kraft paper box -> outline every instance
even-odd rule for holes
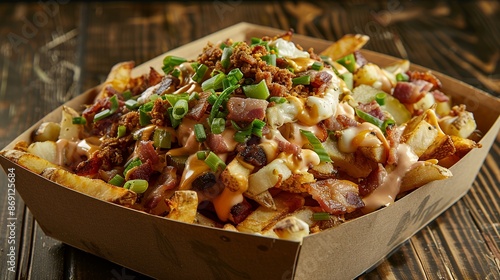
[[[500,124],[500,101],[477,89],[438,73],[432,72],[442,80],[444,92],[453,96],[454,102],[466,104],[468,109],[474,113],[479,129],[485,133],[481,141],[482,148],[473,150],[450,169],[454,175],[450,179],[434,182],[422,187],[401,199],[392,205],[320,233],[308,236],[301,243],[221,230],[177,222],[95,199],[53,183],[1,157],[0,162],[6,172],[8,168],[15,168],[17,190],[46,234],[65,243],[155,278],[186,279],[332,279],[353,278],[367,270],[463,196],[470,188],[499,130]],[[208,36],[167,53],[194,59],[208,41],[215,42],[229,38],[239,41],[258,36],[280,34],[284,31],[242,23]],[[295,34],[294,41],[306,49],[312,46],[318,53],[332,43]],[[30,134],[43,121],[59,121],[62,108],[58,108],[32,127],[5,148],[11,148],[19,140],[30,141]],[[99,88],[94,88],[65,104],[76,109],[92,102]],[[368,51],[362,51],[368,60],[383,66],[393,62],[395,58]],[[161,70],[163,55],[134,69],[134,76],[148,72],[150,65]],[[415,65],[413,69],[423,69]]]

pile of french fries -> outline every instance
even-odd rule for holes
[[[346,115],[357,124],[342,127],[336,131],[329,131],[320,144],[330,160],[311,160],[302,171],[296,172],[290,168],[285,160],[268,158],[267,165],[257,170],[243,161],[237,156],[218,155],[225,160],[226,166],[217,172],[217,184],[221,190],[210,200],[200,198],[200,193],[194,189],[174,187],[164,191],[160,208],[149,212],[173,220],[278,238],[301,241],[304,236],[324,230],[393,203],[398,198],[432,181],[446,179],[452,175],[448,168],[472,149],[479,147],[477,142],[479,138],[474,117],[463,105],[453,105],[451,100],[439,101],[429,91],[414,102],[405,104],[392,95],[398,82],[411,82],[410,61],[404,60],[383,66],[364,61],[359,51],[370,39],[363,35],[346,35],[321,53],[323,67],[335,75],[339,93],[335,105],[346,109]],[[60,123],[44,122],[35,133],[31,143],[18,143],[15,149],[1,152],[7,158],[56,183],[103,200],[143,210],[143,201],[147,194],[153,191],[135,192],[133,188],[112,185],[104,179],[90,176],[81,176],[74,173],[75,164],[70,161],[75,157],[69,153],[70,148],[89,136],[85,126],[73,120],[82,116],[77,110],[64,106]],[[109,99],[113,95],[122,94],[143,78],[130,77],[133,63],[127,62],[116,65],[109,74],[96,101]],[[235,192],[250,204],[250,209],[242,221],[224,220],[214,214],[211,203],[225,196],[236,197]],[[298,118],[292,114],[286,122],[288,110],[278,111],[278,107],[270,105],[264,120],[271,131],[278,131],[286,136],[285,127],[290,135]],[[383,99],[378,105],[390,123],[381,130],[374,129],[362,115],[353,114],[360,106],[380,100],[382,95]],[[398,181],[396,191],[379,202],[374,196],[384,194],[383,188],[390,188],[383,178],[392,178]],[[311,157],[317,158],[309,142],[300,147],[303,153],[294,155],[298,161]],[[93,140],[97,144],[88,143],[89,155],[101,142],[102,138]],[[323,206],[324,201],[339,203],[339,210]],[[418,74],[428,81],[438,80],[429,72]],[[372,141],[374,145],[354,145],[352,141]],[[294,109],[293,102],[288,97],[284,106]],[[374,184],[373,189],[362,194],[368,184]],[[382,181],[372,179],[378,174],[384,174]],[[403,160],[414,160],[404,169]],[[398,137],[388,137],[388,133],[399,133]],[[404,154],[398,149],[401,145],[405,147]],[[291,37],[281,36],[289,41]],[[353,194],[357,200],[353,203]],[[354,207],[344,209],[346,205]],[[102,137],[117,137],[110,135]]]

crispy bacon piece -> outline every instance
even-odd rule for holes
[[[360,182],[359,187],[359,194],[362,198],[363,197],[371,193],[372,192],[382,184],[386,176],[387,176],[387,172],[385,168],[384,168],[382,164],[378,164],[378,168],[373,170],[372,171],[367,177]]]
[[[353,211],[364,206],[363,202],[359,195],[358,186],[352,182],[346,180],[330,179],[319,181],[309,184],[309,193],[320,205],[323,210],[334,215],[340,215],[353,212]]]
[[[411,104],[416,102],[420,100],[433,86],[432,84],[423,80],[416,80],[411,82],[398,82],[395,87],[393,91],[393,96],[403,103],[407,104]]]
[[[103,160],[102,156],[99,155],[99,153],[95,153],[91,158],[78,164],[75,170],[75,174],[76,174],[80,176],[93,176],[98,173],[98,172],[100,168],[103,164]]]
[[[329,118],[323,121],[323,123],[326,129],[332,131],[337,131],[345,129],[349,127],[354,127],[358,125],[359,123],[355,120],[345,115],[338,115],[336,116],[334,115]]]
[[[236,204],[230,209],[230,211],[229,220],[236,224],[238,224],[247,218],[247,216],[251,214],[254,210],[251,204],[245,199],[240,203]]]
[[[203,117],[209,106],[208,97],[209,97],[211,93],[209,92],[203,92],[199,94],[199,99],[194,101],[194,105],[192,107],[188,112],[186,115],[186,117],[190,118],[196,121],[200,121]]]
[[[333,77],[332,75],[325,71],[321,71],[317,72],[315,71],[311,71],[311,79],[310,84],[313,88],[317,88],[317,92],[324,92],[325,89]]]
[[[227,101],[227,106],[229,113],[227,116],[227,120],[232,120],[238,122],[250,122],[256,119],[263,120],[265,116],[265,111],[267,107],[269,102],[265,100],[249,98],[232,97]]]
[[[149,187],[151,191],[148,188],[148,194],[145,199],[144,206],[148,212],[157,207],[160,202],[168,198],[164,196],[167,195],[168,191],[174,189],[178,184],[178,180],[177,171],[175,167],[169,166],[165,166],[160,175],[157,179],[154,185]]]
[[[213,134],[211,133],[207,135],[207,138],[205,143],[210,149],[212,151],[215,153],[226,153],[231,151],[224,138],[221,134]]]
[[[359,104],[357,108],[360,110],[365,112],[381,120],[385,120],[386,118],[386,116],[382,110],[379,104],[374,100],[372,102],[364,104]]]
[[[431,91],[432,95],[433,95],[435,100],[438,102],[447,102],[449,101],[449,97],[444,94],[444,93],[439,90],[436,89],[436,90]]]
[[[163,75],[162,75],[158,72],[152,67],[150,67],[150,72],[148,76],[148,86],[153,86],[161,82],[163,77]]]
[[[409,80],[411,81],[422,80],[430,83],[433,85],[432,90],[439,89],[443,86],[440,80],[429,71],[425,72],[417,71],[408,71],[407,74],[409,76]]]
[[[159,162],[159,157],[153,145],[153,141],[140,141],[137,145],[136,149],[134,151],[139,158],[142,162],[150,161],[152,165],[154,165]]]
[[[250,164],[258,168],[263,167],[267,162],[267,158],[264,150],[261,146],[257,145],[248,145],[243,148],[239,153],[239,154],[245,162]]]
[[[147,161],[140,165],[131,169],[127,172],[127,180],[142,179],[149,181],[151,175],[153,174],[154,170],[151,161],[148,159]]]

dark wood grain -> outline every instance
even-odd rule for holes
[[[498,1],[358,1],[268,1],[150,2],[128,2],[98,3],[70,2],[53,6],[45,6],[38,2],[0,4],[0,146],[4,146],[51,110],[89,88],[103,81],[112,65],[120,61],[133,60],[138,64],[191,41],[242,21],[284,29],[292,28],[298,33],[334,41],[347,33],[365,33],[371,37],[367,49],[409,59],[413,62],[446,74],[470,84],[495,96],[500,97],[500,5]],[[400,247],[360,279],[500,279],[500,135],[494,144],[469,193],[457,203]],[[20,197],[16,195],[16,248],[17,266],[16,273],[10,273],[5,265],[9,248],[7,243],[8,229],[5,225],[7,220],[7,176],[0,172],[0,279],[147,279],[147,277],[49,238],[42,231],[24,205]]]

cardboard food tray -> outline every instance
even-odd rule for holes
[[[99,200],[58,185],[11,162],[2,156],[0,162],[4,169],[15,168],[17,190],[46,234],[65,243],[142,273],[160,279],[311,279],[350,279],[364,272],[379,261],[463,196],[470,188],[499,130],[500,124],[500,101],[481,91],[449,77],[433,72],[442,81],[444,92],[453,96],[454,102],[466,104],[468,109],[474,113],[479,129],[485,133],[481,141],[482,148],[473,150],[450,169],[454,176],[447,180],[434,182],[422,187],[401,199],[392,205],[320,233],[308,236],[300,243],[188,224],[170,220]],[[284,31],[242,23],[207,36],[167,53],[194,59],[208,41],[215,42],[231,37],[236,41],[249,39],[254,36],[273,35],[280,34]],[[30,135],[42,121],[59,121],[62,108],[58,108],[34,125],[5,148],[12,148],[16,142],[21,140],[30,141]],[[295,34],[294,41],[305,48],[313,47],[318,53],[332,43]],[[78,110],[91,103],[98,90],[97,86],[65,104]],[[386,65],[397,59],[369,51],[362,51],[368,60],[380,65]],[[148,72],[150,65],[160,70],[164,54],[134,69],[134,76]],[[414,69],[426,69],[414,65]]]

